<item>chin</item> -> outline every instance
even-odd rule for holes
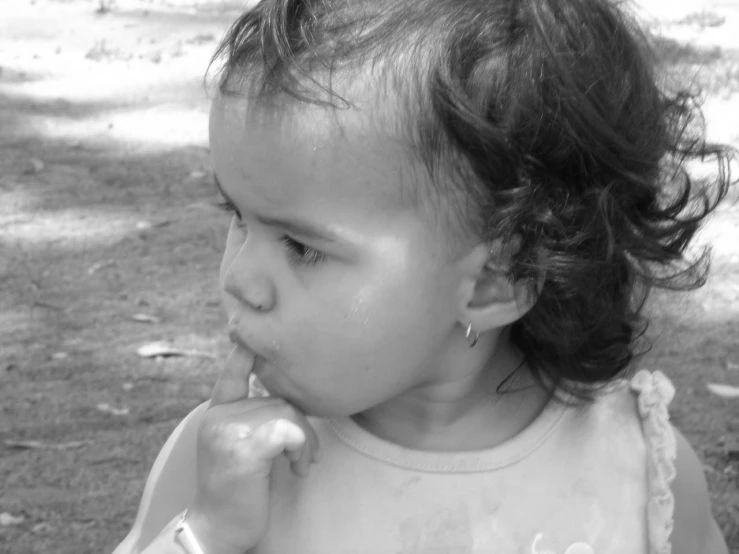
[[[302,394],[291,389],[287,386],[281,386],[278,380],[274,378],[274,374],[263,374],[260,378],[253,374],[251,378],[253,384],[254,396],[270,396],[283,399],[295,407],[306,416],[328,419],[347,417],[361,410],[348,410],[346,406],[333,404],[321,398],[320,391],[316,394]],[[261,395],[258,391],[264,391]]]
[[[289,396],[285,396],[284,399],[294,406],[304,414],[307,416],[327,419],[339,417],[342,414],[338,414],[330,410],[326,410],[324,405],[314,402],[306,401],[302,399]]]
[[[349,414],[319,399],[313,398],[307,399],[303,396],[288,394],[275,394],[275,396],[281,397],[295,407],[306,416],[325,419],[331,419],[345,417]]]

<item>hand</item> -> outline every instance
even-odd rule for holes
[[[197,447],[197,482],[195,500],[188,510],[188,523],[207,554],[242,554],[262,540],[267,529],[269,514],[269,478],[273,461],[279,454],[284,453],[290,461],[293,472],[299,476],[306,476],[311,463],[317,459],[318,438],[305,416],[285,400],[273,397],[249,398],[249,378],[254,362],[254,355],[237,346],[230,355],[213,391],[209,407],[204,415],[198,432]]]

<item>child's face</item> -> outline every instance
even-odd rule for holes
[[[328,417],[352,415],[404,395],[419,387],[443,380],[452,332],[456,324],[458,271],[443,230],[445,226],[406,197],[412,176],[399,141],[378,135],[356,119],[342,136],[326,111],[301,107],[302,113],[272,122],[247,121],[244,100],[216,99],[211,113],[210,138],[216,176],[224,193],[242,217],[232,221],[220,272],[220,282],[231,331],[265,360],[255,365],[255,372],[270,393],[285,398],[309,414]]]

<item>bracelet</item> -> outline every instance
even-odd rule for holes
[[[174,531],[174,536],[175,542],[183,548],[186,554],[206,554],[200,545],[186,520],[187,510],[185,510],[181,515],[177,525]]]

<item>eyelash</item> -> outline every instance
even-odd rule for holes
[[[290,263],[294,265],[299,265],[314,266],[325,260],[325,254],[317,250],[303,244],[295,240],[288,236],[284,236],[281,241],[286,247],[295,257],[290,259]]]
[[[291,265],[299,265],[314,266],[325,260],[325,254],[319,251],[297,241],[288,236],[283,236],[280,240],[291,255],[289,261]],[[233,203],[227,199],[217,204],[218,208],[232,215],[236,218],[238,227],[242,229],[246,228],[241,218],[241,214]]]

